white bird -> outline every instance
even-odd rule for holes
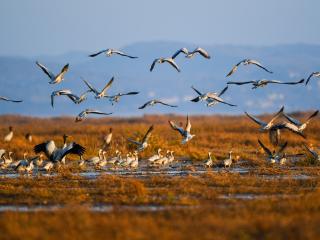
[[[21,100],[17,100],[9,99],[8,97],[0,96],[0,100],[12,102],[19,103],[23,101]]]
[[[267,155],[267,161],[271,163],[280,163],[280,160],[282,157],[281,153],[284,151],[287,146],[287,142],[284,143],[277,152],[275,151],[271,152],[271,150],[266,147],[259,139],[258,141],[259,145],[260,145]]]
[[[115,95],[110,96],[106,96],[104,97],[109,98],[109,102],[110,101],[113,106],[114,104],[119,102],[121,97],[124,96],[132,95],[136,95],[140,93],[138,92],[128,92],[126,93],[119,93]]]
[[[110,158],[108,161],[108,163],[112,164],[116,164],[116,162],[121,162],[122,158],[121,157],[121,152],[117,150],[115,152],[115,157]]]
[[[202,48],[199,47],[193,50],[193,51],[188,53],[186,56],[187,58],[191,58],[195,56],[194,55],[198,53],[199,54],[205,58],[209,59],[211,58],[208,52]]]
[[[82,146],[74,142],[69,143],[65,148],[57,148],[54,141],[52,140],[51,140],[46,142],[39,144],[34,147],[34,152],[37,154],[41,152],[43,152],[50,161],[55,162],[61,162],[64,156],[68,155],[69,154],[75,154],[80,156],[84,154],[86,149]]]
[[[315,72],[311,73],[307,79],[306,83],[304,84],[307,85],[311,78],[314,77],[318,77],[319,79],[320,75],[320,72]]]
[[[168,158],[167,164],[168,163],[172,163],[175,159],[174,154],[173,156],[174,151],[169,151]]]
[[[10,165],[13,161],[12,156],[13,152],[10,151],[8,154],[8,158],[4,156],[6,155],[4,153],[0,158],[3,159],[3,164],[6,166]]]
[[[54,74],[50,71],[43,65],[41,64],[37,61],[36,63],[42,70],[50,79],[49,84],[55,84],[59,83],[64,80],[64,76],[67,71],[68,71],[69,65],[70,64],[66,64],[62,69],[59,74],[56,75]]]
[[[253,85],[252,89],[257,89],[259,87],[264,87],[268,84],[282,84],[293,85],[300,84],[304,82],[304,79],[298,80],[300,81],[290,82],[282,82],[278,80],[272,80],[262,79],[260,80],[255,80],[243,82],[238,82],[230,81],[226,83],[229,84],[233,84],[238,85],[251,84]]]
[[[168,121],[173,130],[174,130],[178,131],[183,138],[181,143],[184,144],[185,144],[192,139],[195,135],[191,134],[191,122],[187,114],[187,120],[185,128],[184,129],[181,125],[180,127],[176,125],[173,121]]]
[[[136,151],[134,151],[133,156],[133,160],[129,163],[129,167],[133,169],[137,168],[139,163],[139,161],[138,152]]]
[[[95,88],[88,82],[84,79],[83,80],[85,84],[86,84],[90,91],[94,93],[96,99],[100,99],[109,95],[106,95],[106,91],[110,88],[114,80],[114,77],[112,77],[102,90],[100,92]]]
[[[54,166],[54,163],[50,161],[48,161],[44,164],[43,169],[43,170],[47,171],[47,172],[52,170]]]
[[[146,103],[139,107],[139,109],[143,109],[148,106],[154,106],[156,104],[160,104],[171,107],[178,107],[178,106],[165,103],[162,101],[156,99],[152,99],[154,100],[151,100],[147,102]]]
[[[53,91],[51,95],[51,106],[54,107],[54,98],[57,96],[68,96],[68,94],[72,94],[71,90],[67,89],[63,89],[61,90]]]
[[[158,148],[157,152],[158,153],[148,158],[147,161],[151,162],[155,162],[154,161],[163,157],[161,153],[162,149],[160,148]]]
[[[225,87],[219,94],[214,92],[208,92],[203,94],[192,86],[191,88],[196,92],[199,96],[191,100],[193,102],[206,101],[207,103],[207,107],[213,106],[217,104],[218,103],[222,103],[231,106],[236,106],[238,105],[231,104],[227,102],[224,101],[220,96],[224,94],[228,88],[229,87]]]
[[[103,151],[104,150],[100,149],[98,151],[98,156],[94,156],[86,160],[86,161],[91,163],[95,165],[99,163],[103,158]]]
[[[245,59],[241,61],[235,65],[232,69],[227,75],[226,77],[228,77],[232,75],[238,68],[241,65],[248,65],[252,64],[255,65],[269,73],[273,73],[274,72],[270,71],[266,68],[261,65],[262,64],[257,61],[252,59]]]
[[[230,151],[229,154],[229,158],[223,160],[224,167],[226,168],[226,167],[230,168],[232,164],[233,160],[232,159],[232,151]]]
[[[113,130],[111,127],[109,130],[109,133],[103,138],[104,142],[103,148],[105,149],[109,147],[111,143],[113,134]]]
[[[128,55],[121,51],[114,49],[104,49],[106,50],[102,50],[96,53],[89,55],[89,57],[95,57],[103,53],[105,53],[106,56],[109,57],[115,54],[122,56],[124,56],[132,59],[139,58],[135,56],[132,56]]]
[[[150,69],[150,73],[152,71],[157,63],[161,64],[164,63],[168,63],[173,67],[179,72],[180,72],[180,69],[176,63],[173,58],[165,58],[161,57],[156,59],[155,59],[151,65]]]
[[[316,117],[319,112],[318,110],[316,111],[308,117],[306,121],[303,123],[296,119],[290,116],[285,113],[283,113],[284,117],[292,124],[293,124],[293,128],[297,130],[295,131],[302,132],[306,128],[312,118]]]
[[[185,54],[186,56],[190,53],[189,52],[187,48],[182,48],[178,50],[172,55],[172,57],[170,58],[174,59],[181,53]]]
[[[137,147],[137,151],[142,151],[147,147],[149,146],[148,141],[154,128],[153,126],[154,125],[150,126],[148,130],[140,142],[138,141],[133,140],[129,138],[130,139],[126,139],[130,142],[136,145]]]
[[[204,163],[205,167],[206,167],[210,168],[213,164],[213,161],[211,157],[211,152],[208,152],[208,159],[204,161]]]
[[[67,94],[67,97],[71,100],[76,104],[80,104],[81,103],[87,99],[87,93],[92,91],[90,90],[85,91],[83,94],[82,94],[79,96],[76,95],[71,93],[72,94]]]
[[[113,113],[105,113],[98,110],[89,109],[85,109],[85,110],[79,113],[75,120],[75,122],[79,122],[85,119],[88,114],[92,114],[105,115],[110,115]]]
[[[101,168],[107,165],[106,151],[103,151],[102,154],[102,158],[97,164],[97,166]]]
[[[12,139],[14,134],[13,131],[13,127],[11,126],[9,126],[9,133],[5,135],[4,140],[6,142],[10,142]]]

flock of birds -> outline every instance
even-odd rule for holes
[[[12,169],[25,172],[31,172],[36,166],[48,171],[52,170],[56,165],[64,164],[68,154],[80,155],[79,165],[92,164],[97,167],[103,167],[108,164],[112,164],[118,166],[132,168],[137,168],[139,164],[139,153],[148,147],[148,141],[155,126],[150,126],[141,140],[137,140],[128,138],[127,141],[136,146],[136,150],[123,156],[121,152],[116,150],[114,156],[108,158],[105,150],[110,146],[112,139],[112,128],[104,140],[105,142],[103,148],[99,150],[98,155],[88,159],[82,159],[86,148],[74,142],[67,143],[68,135],[63,135],[64,145],[61,147],[57,147],[54,141],[50,140],[34,146],[34,152],[39,155],[29,159],[25,153],[24,158],[20,160],[14,160],[12,156],[12,151],[7,153],[5,149],[0,149],[0,168],[5,169]],[[287,159],[284,151],[287,146],[287,141],[282,145],[280,139],[282,130],[288,130],[297,135],[305,138],[304,131],[311,120],[318,115],[318,110],[311,114],[305,122],[301,122],[284,112],[283,106],[273,117],[269,122],[265,122],[246,112],[246,115],[259,126],[259,131],[268,133],[271,144],[279,150],[271,151],[265,144],[258,140],[259,144],[265,152],[267,161],[271,163],[285,164]],[[307,85],[312,77],[320,77],[320,72],[313,72],[308,77],[306,82],[302,79],[298,81],[286,82],[265,79],[240,82],[231,81],[227,82],[227,86],[219,92],[201,92],[193,86],[191,87],[198,95],[190,101],[195,102],[205,101],[208,107],[221,103],[230,106],[237,106],[225,101],[221,97],[227,90],[229,85],[240,85],[251,84],[253,89],[265,86],[269,84],[282,84],[293,85],[305,83]],[[64,89],[53,91],[51,95],[51,106],[54,107],[54,101],[57,96],[65,96],[71,100],[74,104],[80,104],[86,100],[89,93],[93,94],[95,99],[109,99],[112,105],[118,102],[121,97],[135,95],[140,93],[135,91],[123,93],[119,93],[112,95],[108,93],[114,81],[114,77],[112,77],[101,90],[97,90],[93,85],[86,80],[82,78],[87,90],[79,96],[75,94],[69,89]],[[190,52],[187,48],[182,48],[177,51],[170,57],[160,57],[155,59],[151,64],[150,71],[154,70],[156,65],[167,63],[179,72],[181,71],[175,60],[180,54],[184,54],[186,58],[190,59],[198,55],[207,59],[211,58],[208,52],[202,48],[199,47]],[[184,128],[182,123],[178,124],[170,120],[169,124],[171,128],[181,135],[182,139],[181,144],[185,144],[195,137],[191,132],[191,122],[188,114]],[[174,153],[175,152],[168,150],[164,156],[159,148],[155,154],[146,160],[153,166],[161,166],[170,164],[175,160]],[[58,84],[62,82],[69,68],[69,64],[65,65],[58,74],[54,74],[45,66],[37,61],[36,65],[46,74],[49,79],[49,84]],[[228,77],[234,74],[240,66],[253,65],[271,74],[274,73],[255,60],[251,59],[244,59],[236,64],[226,76]],[[89,57],[96,57],[101,54],[108,56],[118,55],[132,59],[139,58],[115,49],[105,49],[89,55]],[[79,122],[85,119],[89,114],[108,115],[112,114],[93,109],[85,109],[77,115],[75,121]],[[141,109],[159,104],[171,107],[177,107],[176,105],[172,105],[156,99],[151,99],[138,108]],[[312,158],[320,161],[320,154],[304,143],[305,149],[309,152]],[[224,167],[230,167],[234,161],[231,150],[228,157],[222,161]],[[212,167],[214,163],[210,151],[207,158],[204,162],[204,167]],[[4,137],[4,141],[9,142],[13,139],[13,128],[10,126],[8,134]],[[18,103],[23,101],[0,96],[0,100]],[[25,137],[27,141],[32,142],[32,136],[29,132]],[[286,120],[278,121],[282,117]],[[43,160],[46,155],[47,161]]]

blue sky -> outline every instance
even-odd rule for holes
[[[319,18],[320,0],[270,0],[266,1],[248,0],[233,0],[215,1],[211,0],[183,1],[177,1],[163,0],[159,1],[143,0],[130,1],[82,0],[30,0],[26,1],[16,0],[0,0],[0,24],[1,34],[0,55],[12,55],[29,56],[59,54],[72,51],[83,51],[87,52],[101,48],[113,47],[117,48],[141,41],[168,40],[187,42],[200,44],[268,45],[298,43],[309,43],[316,44],[320,43]]]

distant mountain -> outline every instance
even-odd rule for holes
[[[23,103],[19,104],[0,102],[0,114],[16,114],[44,116],[74,115],[86,108],[96,108],[103,111],[111,111],[118,115],[133,115],[167,113],[214,114],[212,113],[237,114],[245,110],[254,113],[271,112],[277,110],[281,105],[285,105],[288,111],[306,110],[320,108],[320,80],[315,78],[308,86],[302,85],[291,86],[281,85],[271,85],[253,91],[249,85],[239,86],[230,86],[223,98],[229,102],[237,104],[239,107],[231,107],[220,104],[209,109],[202,103],[195,103],[188,101],[197,94],[190,87],[194,86],[201,91],[221,91],[228,80],[244,81],[258,79],[299,80],[308,76],[311,72],[320,70],[320,45],[308,45],[302,44],[261,47],[221,45],[204,46],[213,57],[209,60],[197,57],[191,60],[185,58],[181,55],[176,60],[182,70],[180,74],[166,64],[156,66],[153,72],[148,71],[152,62],[158,56],[171,56],[178,48],[185,47],[191,49],[196,47],[196,45],[174,42],[143,42],[130,45],[122,49],[127,53],[139,56],[136,60],[117,56],[109,58],[101,55],[95,58],[89,58],[86,52],[72,52],[57,56],[40,56],[36,58],[0,57],[0,95],[24,99]],[[102,88],[113,75],[115,80],[110,92],[113,93],[131,91],[140,91],[140,95],[123,97],[118,105],[112,107],[107,100],[95,100],[90,94],[87,102],[79,105],[75,105],[64,97],[57,98],[56,105],[53,110],[50,105],[50,95],[52,91],[60,89],[69,88],[78,94],[86,90],[86,86],[82,83],[81,76],[98,88]],[[70,63],[70,68],[65,77],[65,81],[58,85],[50,85],[47,78],[35,64],[37,59],[56,73],[66,62]],[[225,77],[233,65],[246,57],[256,59],[275,73],[270,74],[254,66],[240,67],[236,73],[229,78]],[[176,109],[159,106],[142,110],[136,109],[150,98],[158,98],[173,104],[180,105]]]

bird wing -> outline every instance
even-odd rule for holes
[[[309,116],[306,122],[307,123],[313,118],[317,116],[319,112],[319,110],[316,110],[313,114]]]
[[[299,84],[304,82],[304,79],[301,79],[301,80],[294,82],[272,82],[270,83],[284,84],[294,85]]]
[[[67,72],[69,68],[69,64],[66,64],[61,70],[57,77],[60,77],[61,75],[61,77]]]
[[[139,109],[143,109],[149,105],[152,100],[145,103],[145,104],[139,107]]]
[[[19,103],[17,102],[22,102],[22,100],[13,100],[6,97],[0,96],[0,100],[9,101],[10,102],[14,102]]]
[[[266,126],[267,128],[271,127],[276,119],[282,115],[284,110],[284,106],[283,105],[280,109],[273,117],[267,124]]]
[[[208,52],[202,48],[198,48],[194,50],[191,54],[197,52],[199,53],[204,57],[208,59],[210,59],[211,58]]]
[[[258,142],[259,144],[263,149],[269,156],[272,156],[272,154],[270,150],[258,139]]]
[[[133,140],[129,138],[127,140],[132,143],[137,145],[141,145],[141,143],[137,141]]]
[[[315,72],[311,73],[307,79],[306,83],[304,84],[307,85],[311,78],[314,76]]]
[[[149,128],[142,141],[142,143],[145,142],[147,142],[151,135],[152,130],[153,132],[154,127],[152,124]]]
[[[119,96],[132,95],[136,95],[140,93],[138,92],[128,92],[126,93],[120,93]]]
[[[164,59],[165,62],[167,62],[172,66],[179,72],[180,72],[180,70],[178,66],[173,59]]]
[[[43,65],[37,61],[36,60],[36,65],[40,67],[45,74],[51,79],[54,79],[55,77],[56,76]]]
[[[93,114],[106,115],[110,115],[113,113],[108,113],[102,112],[98,110],[94,110],[88,109],[86,110],[85,110],[87,114]]]
[[[199,96],[195,98],[190,100],[190,101],[195,102],[199,102],[201,98],[199,97],[201,96]]]
[[[100,93],[100,94],[104,94],[111,86],[114,80],[114,78],[113,76],[110,80],[105,86]]]
[[[223,95],[226,91],[228,88],[228,86],[226,86],[218,95],[219,97]]]
[[[67,94],[67,97],[73,101],[75,103],[77,103],[77,101],[79,98],[77,95],[73,94]]]
[[[183,53],[187,55],[188,54],[188,50],[186,48],[182,48],[180,49],[173,54],[171,58],[174,59],[181,53]]]
[[[216,93],[207,93],[207,96],[211,99],[227,105],[232,106],[236,106],[236,105],[228,103],[229,102],[226,102],[221,98],[216,95]]]
[[[139,57],[133,56],[128,55],[121,51],[117,50],[113,50],[113,53],[123,56],[134,59],[137,58]]]
[[[98,52],[94,53],[88,56],[91,57],[96,57],[96,56],[101,54],[102,53],[106,52],[108,50],[107,49],[103,50],[102,50]]]
[[[178,126],[172,121],[168,121],[173,130],[175,130],[179,132],[183,137],[184,135],[184,129]]]
[[[99,92],[88,82],[84,79],[82,79],[87,86],[90,90],[91,91],[95,93],[95,94],[99,94]]]
[[[191,87],[197,94],[201,95],[203,94],[192,86]]]
[[[253,64],[257,66],[270,73],[274,73],[273,72],[267,69],[261,65],[258,61],[254,60],[249,60],[248,62],[251,64]]]
[[[73,142],[69,144],[64,148],[63,147],[62,152],[61,159],[67,155],[68,154],[75,154],[81,156],[85,153],[86,149],[82,146],[74,142]]]
[[[304,142],[303,145],[307,150],[308,151],[314,156],[317,156],[318,154],[307,146]]]
[[[166,106],[175,107],[179,107],[176,105],[171,105],[163,102],[159,100],[156,100],[155,102]]]
[[[187,123],[186,121],[185,131],[190,132],[191,130],[191,126],[192,128],[191,123],[191,122],[187,114]]]
[[[288,121],[297,126],[300,126],[302,123],[298,120],[292,117],[291,117],[285,113],[283,113],[283,115]]]
[[[150,68],[150,72],[154,69],[155,65],[158,61],[160,59],[155,59],[152,63]]]
[[[259,119],[251,115],[246,112],[244,113],[252,120],[261,126],[266,126],[267,124]]]
[[[303,133],[299,131],[297,126],[291,123],[286,122],[285,124],[284,122],[284,128],[285,128],[298,135],[306,139],[306,137]]]
[[[256,81],[252,81],[240,82],[229,81],[229,82],[226,83],[229,84],[241,85],[253,83]]]

